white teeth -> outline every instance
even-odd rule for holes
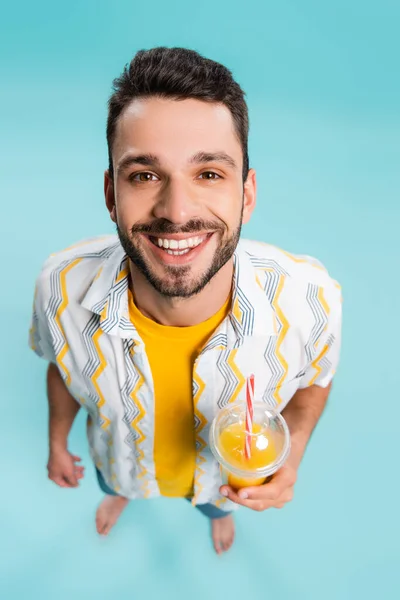
[[[204,241],[205,237],[196,237],[180,240],[176,240],[172,239],[170,240],[161,238],[157,238],[157,243],[160,248],[164,248],[166,250],[183,250],[195,248],[199,245]]]
[[[199,245],[204,241],[204,237],[196,237],[194,238],[189,238],[188,243],[189,247],[192,248],[193,248]]]
[[[167,249],[166,252],[171,255],[178,256],[180,256],[188,253],[189,251],[189,249],[187,249],[180,251],[174,251]]]

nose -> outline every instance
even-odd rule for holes
[[[153,213],[156,218],[165,219],[177,225],[184,224],[193,218],[198,217],[198,205],[194,190],[192,189],[182,181],[169,181],[167,185],[162,191],[153,209]]]

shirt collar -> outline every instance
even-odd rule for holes
[[[106,333],[124,338],[137,338],[137,333],[136,329],[129,319],[128,300],[129,270],[128,258],[119,242],[99,268],[90,286],[81,303],[84,308],[100,316],[100,327]],[[275,312],[262,285],[257,266],[248,252],[244,250],[239,242],[234,255],[234,270],[232,304],[231,310],[228,316],[236,339],[235,345],[240,345],[246,336],[268,336],[277,334],[277,320]]]

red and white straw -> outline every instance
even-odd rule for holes
[[[252,375],[247,379],[246,398],[246,423],[245,446],[245,455],[246,459],[251,459],[251,442],[253,419],[253,413],[254,391],[254,375]]]

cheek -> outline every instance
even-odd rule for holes
[[[223,194],[215,195],[213,199],[208,204],[208,210],[225,225],[228,230],[236,229],[240,221],[243,203],[243,197],[235,187],[234,189],[225,191]]]
[[[148,222],[151,211],[149,211],[149,203],[143,201],[139,198],[133,198],[131,194],[123,193],[125,190],[121,190],[116,199],[116,214],[118,225],[123,227],[129,229],[135,224]]]

